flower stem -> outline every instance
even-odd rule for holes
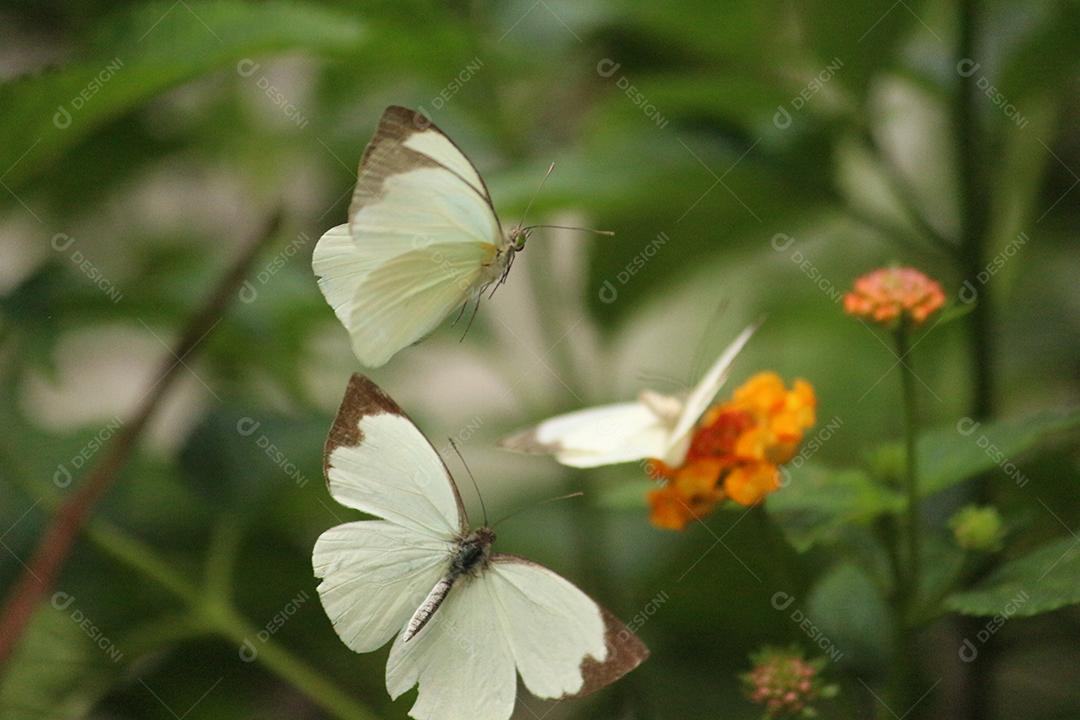
[[[906,546],[906,571],[900,574],[896,597],[896,616],[895,620],[897,664],[896,693],[903,708],[914,708],[919,692],[918,654],[915,634],[916,630],[911,621],[917,610],[921,577],[920,568],[920,509],[918,487],[917,441],[918,428],[917,417],[917,399],[908,325],[903,322],[895,333],[896,350],[901,368],[901,387],[904,412],[904,432],[906,457],[904,477],[906,500],[906,519],[903,536]]]
[[[962,275],[973,283],[983,267],[984,245],[988,227],[988,218],[985,181],[984,136],[978,110],[979,95],[978,76],[958,77],[953,113],[953,129],[956,148],[958,188],[960,203],[960,260]],[[973,414],[976,419],[983,419],[991,415],[994,391],[992,355],[992,304],[984,287],[970,315],[968,325],[971,342],[971,371],[974,377]],[[978,0],[963,0],[959,4],[959,36],[957,50],[957,62],[979,58],[978,23],[982,3]],[[985,479],[979,481],[981,494],[985,493]]]
[[[990,223],[987,180],[986,126],[980,121],[981,75],[958,75],[953,96],[952,127],[960,206],[959,259],[961,276],[973,283],[985,266],[986,244]],[[979,421],[993,416],[996,387],[993,332],[995,324],[994,308],[988,287],[982,287],[968,320],[970,370],[973,380],[971,415]],[[989,715],[988,698],[993,697],[996,644],[992,637],[980,650],[974,661],[963,666],[956,682],[958,687],[949,694],[961,699],[954,717],[974,720]],[[984,12],[984,0],[962,0],[956,4],[958,34],[955,53],[956,62],[981,61],[984,49],[980,25]],[[985,474],[973,480],[973,494],[976,501],[985,504],[993,501],[992,486]],[[957,620],[956,639],[978,632],[982,628],[978,619],[962,617]]]
[[[912,605],[917,599],[920,574],[920,515],[918,485],[917,444],[918,427],[917,412],[917,396],[907,325],[902,325],[896,332],[896,347],[901,369],[902,399],[904,411],[905,463],[904,481],[906,498],[906,514],[907,572],[906,577],[909,593],[909,601]]]

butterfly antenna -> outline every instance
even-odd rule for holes
[[[687,383],[682,380],[656,372],[646,371],[637,372],[636,379],[643,383],[666,384],[676,388],[680,391],[687,391]]]
[[[490,527],[488,524],[488,518],[484,501],[476,480],[464,459],[453,438],[448,438],[449,443],[465,468],[468,475],[473,485],[481,505],[484,522],[484,527]]]
[[[555,167],[555,162],[552,162],[535,190],[526,207],[517,226],[518,231],[523,229],[524,222],[532,206],[548,178],[552,173]]]
[[[697,344],[691,366],[692,382],[696,382],[703,374],[706,361],[706,351],[708,347],[708,341],[717,329],[719,322],[726,313],[730,301],[726,298],[721,300],[711,314],[705,325],[702,335]]]
[[[533,505],[524,506],[502,517],[490,526],[493,528],[504,521],[517,515],[526,510],[533,509],[540,506],[567,499],[583,496],[584,492],[579,491],[547,499],[539,502]]]
[[[613,236],[615,235],[614,231],[582,227],[544,224],[525,226],[522,230],[531,230],[537,228],[545,228],[569,230],[587,232],[599,235],[608,236]]]

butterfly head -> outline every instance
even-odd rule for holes
[[[494,543],[496,535],[495,531],[490,527],[485,526],[477,529],[470,534],[473,537],[484,546],[487,547]]]
[[[532,232],[532,228],[519,226],[513,228],[509,235],[510,248],[512,252],[518,252],[523,250],[528,239]]]

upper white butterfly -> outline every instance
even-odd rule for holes
[[[681,465],[688,449],[694,427],[728,378],[733,362],[761,323],[756,323],[745,329],[721,354],[714,364],[685,398],[643,390],[635,402],[610,404],[557,416],[502,440],[500,446],[519,452],[551,454],[562,464],[575,467],[592,467],[646,459],[659,459],[671,466]]]
[[[357,183],[349,209],[348,223],[330,229],[321,237],[314,250],[313,268],[324,296],[350,334],[353,351],[362,364],[373,368],[385,364],[396,352],[428,335],[454,310],[477,298],[488,285],[505,277],[515,253],[523,248],[529,231],[519,227],[504,235],[484,180],[462,151],[441,131],[421,114],[399,106],[387,107],[360,162]]]
[[[630,630],[571,583],[546,568],[516,556],[491,552],[495,532],[485,527],[471,531],[456,485],[433,447],[395,403],[369,379],[354,374],[328,438],[324,463],[330,493],[339,503],[382,518],[346,523],[323,532],[314,547],[313,562],[321,603],[342,641],[356,652],[371,652],[393,639],[386,670],[387,691],[395,699],[419,683],[418,697],[409,714],[421,720],[505,720],[513,714],[518,673],[529,692],[543,699],[587,694],[620,678],[647,658],[648,651]]]

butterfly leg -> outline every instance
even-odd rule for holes
[[[456,326],[461,319],[463,315],[468,304],[468,299],[462,305],[460,310],[454,320],[451,324],[451,328],[452,327]]]
[[[476,302],[473,311],[470,316],[468,323],[459,341],[459,342],[463,342],[477,314],[482,294],[482,293],[477,295]]]

